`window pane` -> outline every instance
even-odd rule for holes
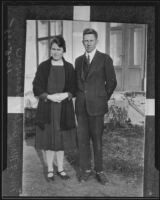
[[[56,33],[56,21],[50,21],[50,26],[51,36],[54,36]]]
[[[43,40],[38,42],[39,48],[39,52],[38,50],[39,56],[39,64],[43,61],[47,59],[48,59],[49,55],[48,54],[49,45],[48,47],[48,40]]]
[[[110,34],[110,56],[111,56],[113,60],[113,64],[116,65],[122,65],[122,31],[116,30],[118,31],[111,31]]]
[[[140,28],[135,28],[134,31],[134,65],[141,65],[142,61],[142,38],[143,40],[142,35],[142,29]]]
[[[61,21],[56,21],[56,35],[62,34],[62,25]]]
[[[122,26],[122,23],[110,23],[110,27],[117,27]]]
[[[50,20],[50,26],[51,34],[50,32],[51,36],[58,35],[62,33],[62,25],[61,21],[56,21],[52,20],[51,22]]]
[[[46,20],[38,20],[38,35],[39,39],[41,37],[47,37],[48,35],[48,21]]]

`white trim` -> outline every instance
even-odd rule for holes
[[[8,105],[7,110],[8,113],[24,113],[24,97],[8,97],[7,101]]]
[[[145,115],[148,116],[155,116],[155,99],[146,99],[145,110]]]
[[[79,20],[90,21],[90,6],[74,6],[73,13],[74,13],[73,16],[73,20]]]

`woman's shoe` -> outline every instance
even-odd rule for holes
[[[52,171],[48,171],[47,173],[47,180],[48,182],[53,181],[54,181],[54,172]],[[52,176],[48,176],[50,174],[51,175],[52,173]]]
[[[60,172],[57,172],[58,176],[62,177],[61,178],[61,179],[66,180],[70,178],[66,173],[64,170]]]

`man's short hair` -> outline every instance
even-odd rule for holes
[[[83,38],[84,36],[84,35],[91,34],[95,35],[96,40],[98,38],[98,34],[97,31],[93,30],[95,29],[90,28],[86,28],[83,32]]]

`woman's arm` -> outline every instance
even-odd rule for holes
[[[46,88],[46,84],[45,73],[44,69],[45,70],[43,66],[43,64],[40,64],[37,69],[37,71],[35,75],[35,77],[32,83],[33,85],[33,91],[34,95],[38,97],[40,99],[46,102],[49,100],[54,101],[56,101],[56,96],[52,96],[47,93]]]
[[[70,65],[69,72],[69,91],[67,91],[68,93],[68,99],[71,100],[74,96],[75,98],[76,89],[76,85],[75,72],[75,68],[74,70],[73,65]]]
[[[43,70],[42,65],[40,64],[37,69],[37,73],[36,71],[35,77],[32,83],[33,85],[33,91],[34,95],[40,97],[38,98],[43,99],[45,100],[47,95],[47,91],[45,89],[45,80]]]

